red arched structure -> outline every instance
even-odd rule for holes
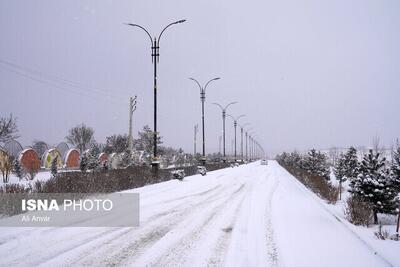
[[[69,168],[73,169],[74,168],[78,168],[79,166],[80,154],[78,150],[76,149],[70,149],[67,153],[65,159],[65,168]]]
[[[100,153],[99,158],[100,163],[102,164],[106,161],[108,161],[109,156],[107,155],[109,154],[102,152],[104,153]]]
[[[36,151],[31,148],[27,148],[20,153],[19,157],[19,161],[21,165],[22,168],[28,173],[36,173],[39,171],[41,163],[38,155]]]

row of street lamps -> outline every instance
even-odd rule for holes
[[[164,27],[159,36],[153,39],[148,30],[138,24],[126,23],[126,25],[136,27],[144,31],[148,36],[151,42],[151,51],[152,61],[154,68],[154,85],[153,89],[154,93],[154,111],[153,152],[153,158],[152,163],[153,169],[157,176],[159,162],[157,152],[157,134],[158,136],[157,127],[157,64],[159,60],[159,48],[160,40],[165,30],[171,26],[185,22],[187,20],[183,19],[171,23]],[[200,97],[202,108],[202,164],[204,165],[206,161],[205,142],[205,127],[204,108],[206,88],[211,82],[221,79],[218,77],[211,79],[203,86],[194,78],[188,78],[197,84],[200,90]],[[260,157],[264,153],[261,146],[255,141],[253,132],[250,134],[248,129],[245,134],[246,138],[246,160],[252,160],[256,157]],[[226,113],[229,106],[238,103],[236,102],[231,102],[224,106],[223,106],[218,103],[213,103],[221,108],[223,123],[223,160],[226,161],[225,136],[225,124],[226,114],[234,119],[235,141],[235,150],[234,154],[235,160],[237,160],[236,139],[236,130],[239,119],[246,115],[242,115],[235,117]],[[246,124],[241,126],[241,158],[244,159],[243,150],[243,131]],[[249,154],[248,151],[248,138],[249,140]]]

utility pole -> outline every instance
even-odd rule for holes
[[[135,94],[135,97],[130,97],[129,114],[129,126],[128,143],[128,147],[131,154],[133,150],[133,146],[132,129],[132,121],[133,113],[136,109],[137,100],[137,96]]]
[[[197,139],[198,125],[197,123],[194,127],[194,156],[196,156]]]

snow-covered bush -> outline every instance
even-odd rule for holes
[[[345,214],[347,219],[352,223],[356,225],[358,225],[369,226],[372,220],[373,215],[372,211],[372,207],[369,203],[364,201],[360,198],[356,196],[352,196],[347,199],[345,207]]]
[[[120,165],[119,167],[122,168],[127,168],[134,165],[134,164],[131,153],[129,150],[126,150],[122,155]]]
[[[377,232],[374,232],[375,236],[379,239],[381,240],[385,240],[389,238],[389,232],[386,230],[382,230],[382,225],[380,224]]]

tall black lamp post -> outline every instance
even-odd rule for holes
[[[225,139],[225,127],[226,111],[229,106],[233,104],[235,104],[238,102],[231,102],[224,107],[221,105],[217,103],[212,103],[220,107],[222,112],[223,126],[223,161],[226,162],[226,158]]]
[[[226,114],[233,119],[234,125],[234,158],[236,163],[237,159],[237,133],[236,135],[237,131],[237,123],[239,119],[245,116],[244,114],[239,116],[235,118],[235,117],[229,114]]]
[[[248,132],[249,144],[249,157],[250,163],[253,159],[254,155],[254,136],[255,132],[253,130],[252,132]]]
[[[143,27],[137,24],[127,23],[125,24],[127,25],[140,28],[147,34],[150,39],[151,43],[152,56],[152,60],[154,67],[154,122],[153,143],[154,141],[153,150],[153,154],[152,165],[156,175],[158,174],[159,161],[157,155],[157,98],[157,64],[159,60],[159,48],[160,40],[162,35],[166,29],[173,25],[182,23],[186,21],[184,18],[183,20],[179,20],[171,23],[164,27],[160,34],[159,34],[158,38],[154,37],[154,41],[153,39],[148,31]]]
[[[247,125],[251,125],[248,123],[244,123],[246,124],[240,125],[241,137],[241,159],[243,163],[244,160],[244,153],[243,138],[244,127],[249,126]]]
[[[206,89],[210,82],[221,79],[218,77],[210,80],[206,83],[204,87],[201,86],[199,82],[196,79],[192,78],[188,78],[191,80],[195,82],[196,82],[199,87],[200,91],[200,98],[202,105],[202,157],[201,162],[202,160],[202,165],[205,165],[206,161],[205,146],[205,125],[204,121],[205,121],[204,109],[205,97]]]

